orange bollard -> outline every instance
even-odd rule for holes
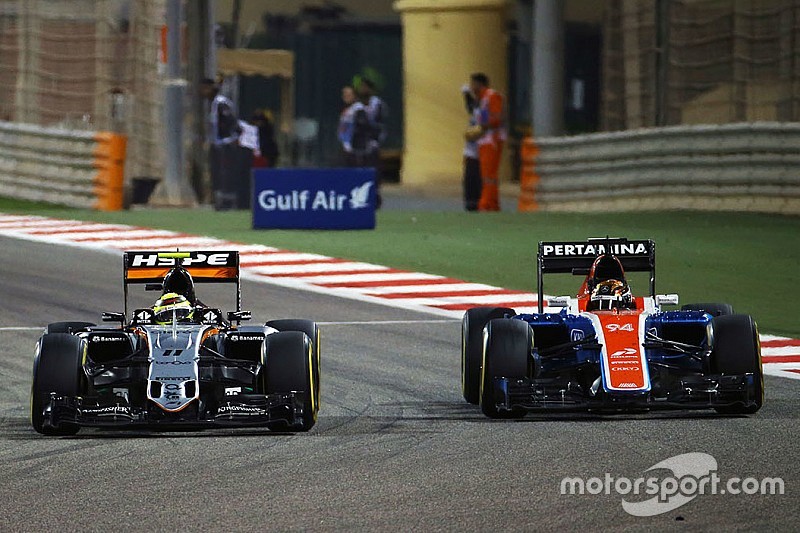
[[[521,156],[520,177],[520,193],[518,203],[518,211],[533,211],[538,210],[538,203],[536,199],[536,190],[539,182],[539,178],[535,168],[535,161],[539,151],[538,147],[535,143],[533,137],[530,136],[523,138],[520,152]]]
[[[116,211],[124,209],[124,168],[126,153],[126,136],[109,132],[98,132],[95,136],[96,148],[94,152],[94,159],[93,166],[98,169],[95,181],[94,191],[97,198],[93,208],[104,211]]]

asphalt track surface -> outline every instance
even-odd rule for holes
[[[33,347],[42,326],[57,319],[96,320],[101,311],[121,308],[121,260],[109,254],[0,238],[0,531],[51,531],[268,530],[623,530],[798,530],[800,523],[800,466],[798,450],[798,381],[766,377],[766,406],[753,417],[727,417],[689,412],[611,416],[529,416],[518,422],[490,421],[461,399],[459,376],[460,324],[440,317],[249,282],[243,283],[244,306],[260,319],[299,317],[322,321],[322,409],[317,426],[308,434],[275,434],[263,429],[192,432],[131,432],[87,430],[68,438],[43,437],[30,429],[27,412]],[[652,517],[634,517],[623,511],[620,494],[561,495],[560,482],[565,476],[641,478],[651,466],[676,454],[706,452],[718,461],[718,477],[781,477],[785,485],[785,495],[701,495],[675,510]]]

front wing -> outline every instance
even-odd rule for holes
[[[62,424],[76,424],[83,427],[148,428],[165,428],[186,427],[199,428],[222,427],[251,427],[266,426],[278,422],[286,423],[290,427],[301,421],[303,416],[303,399],[292,393],[284,394],[243,394],[226,397],[225,401],[212,408],[208,408],[195,401],[182,411],[175,413],[167,413],[154,405],[135,406],[124,402],[116,402],[112,404],[101,404],[97,398],[59,396],[53,393],[44,410],[44,423],[46,427],[58,427]]]
[[[510,380],[502,377],[494,379],[494,396],[498,412],[522,409],[529,411],[592,411],[619,412],[639,410],[678,409],[707,409],[738,405],[751,406],[758,403],[756,379],[752,373],[740,375],[712,375],[683,377],[670,391],[640,391],[625,393],[609,393],[599,390],[595,392],[571,389],[570,384],[558,379],[530,379]]]

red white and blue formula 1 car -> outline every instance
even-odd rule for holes
[[[221,427],[262,426],[281,431],[308,431],[315,424],[319,407],[319,330],[311,320],[273,320],[262,326],[243,326],[240,322],[250,319],[250,313],[241,309],[239,258],[237,251],[178,252],[125,252],[124,257],[124,312],[103,313],[103,320],[119,326],[100,326],[85,322],[59,322],[50,324],[36,345],[31,396],[31,420],[34,430],[47,435],[71,435],[84,426],[126,428]],[[224,316],[220,309],[204,305],[195,296],[194,283],[235,283],[236,309]],[[144,283],[147,289],[161,292],[154,307],[136,309],[128,314],[129,286]]]
[[[604,239],[575,242],[540,242],[538,253],[538,313],[518,314],[513,309],[482,307],[468,309],[462,321],[462,385],[464,398],[471,404],[479,404],[483,413],[490,418],[519,418],[529,411],[546,410],[615,412],[632,410],[712,408],[725,414],[752,414],[759,410],[764,400],[760,346],[756,323],[750,315],[734,314],[730,304],[686,304],[679,310],[665,310],[661,306],[678,304],[678,295],[657,295],[655,291],[655,245],[651,240]],[[548,298],[546,310],[543,283],[544,274],[567,273],[586,276],[576,297]],[[649,295],[636,297],[630,291],[625,272],[650,272]]]

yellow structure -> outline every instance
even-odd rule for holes
[[[463,135],[468,123],[460,88],[473,72],[484,72],[489,76],[492,86],[507,96],[507,63],[506,0],[397,0],[393,6],[401,15],[404,35],[403,39],[405,128],[404,136],[403,183],[410,185],[459,183],[462,176]],[[501,178],[507,178],[507,173],[501,169]],[[508,160],[507,148],[503,156],[504,162]]]

